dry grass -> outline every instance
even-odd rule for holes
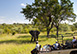
[[[32,35],[24,34],[17,34],[13,36],[12,35],[8,35],[0,37],[0,54],[30,54],[30,52],[34,47],[35,49],[35,43],[34,42],[30,42],[31,36]],[[46,36],[42,35],[40,35],[39,40],[39,44],[43,46],[43,45],[48,44],[52,44],[56,41],[55,38],[51,38],[47,39]]]
[[[31,50],[34,49],[36,44],[34,42],[30,42],[31,38],[31,35],[29,34],[17,34],[13,36],[10,34],[9,35],[3,34],[4,35],[0,35],[0,54],[30,54]],[[51,45],[55,43],[56,39],[54,38],[48,38],[50,39],[46,38],[45,34],[46,36],[46,33],[41,33],[39,36],[39,44],[43,46],[43,45],[47,44],[51,44]],[[72,37],[64,37],[64,40],[68,40],[66,39],[72,40]],[[77,37],[76,38],[77,40]]]

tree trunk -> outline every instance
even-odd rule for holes
[[[57,42],[58,40],[58,26],[56,26],[57,30]]]
[[[49,39],[49,35],[50,31],[51,30],[47,29],[47,36]]]
[[[49,38],[49,35],[50,31],[53,27],[54,23],[52,21],[51,28],[50,27],[49,29],[47,25],[47,37]]]

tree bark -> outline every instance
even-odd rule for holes
[[[54,23],[52,21],[51,28],[47,28],[47,36],[49,39],[49,35],[50,31],[53,27]]]
[[[47,37],[49,37],[49,31],[47,31]]]
[[[47,37],[49,38],[50,29],[47,29]]]
[[[58,40],[58,30],[59,30],[58,26],[56,26],[57,30],[57,42]]]

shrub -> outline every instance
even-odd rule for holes
[[[13,32],[12,35],[15,35],[16,33],[17,32]]]

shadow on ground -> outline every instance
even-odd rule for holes
[[[34,43],[36,42],[32,41],[34,42],[31,42],[31,36],[21,36],[17,37],[17,39],[5,40],[0,41],[0,44],[6,43],[6,44],[10,43],[21,44]],[[40,40],[39,38],[39,42],[48,40],[46,38],[46,36],[39,36]],[[24,38],[25,38],[25,39],[24,40]],[[46,39],[43,39],[44,38]]]
[[[31,38],[33,36],[28,35],[30,36],[20,36],[16,38]],[[40,35],[39,38],[46,38],[46,35]]]
[[[16,38],[31,38],[30,34],[29,36],[20,36]]]
[[[35,43],[33,40],[32,42],[29,40],[3,40],[5,41],[0,41],[0,44],[4,43],[8,44],[6,43],[10,43],[21,44],[33,43]],[[39,42],[44,41],[46,41],[46,39],[44,40],[39,40]]]
[[[0,41],[0,44],[5,43],[13,43],[18,44],[29,43],[35,43],[30,41],[31,40],[3,40],[5,41]]]
[[[69,40],[67,41],[72,41],[72,39],[64,39],[64,41]]]

